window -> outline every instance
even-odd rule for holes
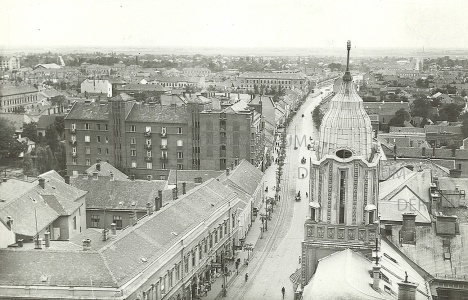
[[[77,158],[72,158],[72,163],[73,165],[77,165]]]
[[[91,136],[87,135],[85,137],[85,142],[89,142],[88,143],[90,142],[90,137]]]
[[[137,163],[136,162],[132,162],[131,165],[132,168],[137,168]]]
[[[91,165],[91,160],[87,158],[86,161],[86,165],[89,166]]]
[[[188,273],[189,268],[188,263],[189,265],[188,257],[187,255],[184,259],[185,273]]]
[[[130,143],[132,144],[136,144],[136,138],[130,138]]]
[[[183,170],[183,164],[177,164],[178,171],[179,170]]]
[[[162,163],[162,168],[163,170],[167,169],[167,167],[166,163]]]
[[[71,135],[71,139],[74,143],[76,140],[76,135]]]
[[[74,216],[73,219],[73,229],[76,230],[77,228],[76,216]]]
[[[178,127],[178,132],[176,133],[181,134],[182,134],[182,127]]]
[[[97,124],[97,130],[100,131],[101,129],[101,124]]]
[[[77,177],[79,175],[77,170],[73,170],[72,172],[72,176],[75,177]]]
[[[178,159],[182,159],[183,157],[183,152],[177,152]]]
[[[97,136],[96,139],[97,137],[97,142],[100,143],[101,143],[101,136]]]
[[[109,153],[109,149],[107,147],[106,149],[106,155],[110,154]]]
[[[113,218],[113,223],[117,224],[116,225],[116,229],[122,229],[122,216],[120,216],[114,215]]]
[[[175,275],[176,273],[175,277],[176,275],[176,281],[179,281],[180,279],[180,263],[178,264],[176,264],[175,269]]]
[[[109,143],[109,139],[106,135],[105,139],[105,143]]]
[[[177,140],[177,145],[178,147],[182,147],[183,145],[183,141],[181,140]]]
[[[152,156],[152,152],[150,151],[148,151],[146,152],[148,157],[151,157]]]
[[[167,134],[166,133],[167,128],[166,127],[162,127],[161,129],[161,133],[163,134]]]
[[[100,227],[99,226],[100,216],[98,215],[91,215],[91,227],[96,228]]]
[[[213,246],[213,238],[211,234],[209,236],[209,244],[210,250]]]
[[[192,256],[191,254],[192,258],[192,266],[195,266],[196,264],[196,260],[195,253],[197,252],[193,251],[192,252]]]
[[[137,150],[133,149],[129,151],[131,151],[131,156],[136,156],[136,151]]]
[[[71,129],[74,130],[76,130],[76,123],[72,123],[71,125]]]
[[[85,130],[90,130],[90,124],[89,123],[85,123]]]
[[[166,279],[167,275],[165,275],[165,276],[161,278],[161,294],[165,294],[166,293],[165,284]]]
[[[346,180],[346,171],[342,170],[341,172],[340,170],[340,182],[339,199],[339,203],[338,222],[340,224],[344,224],[345,222],[345,200]]]
[[[75,147],[72,148],[72,153],[75,154],[76,154],[77,150],[77,148]]]
[[[151,126],[146,126],[145,131],[146,132],[150,133],[151,131]]]
[[[151,162],[147,162],[147,169],[152,169],[152,163]]]
[[[227,234],[228,229],[227,222],[225,222],[224,225],[224,234]]]
[[[135,125],[131,125],[130,128],[130,132],[136,132],[136,126]]]
[[[151,139],[146,139],[146,143],[147,145],[151,145],[152,143],[151,144]]]
[[[85,154],[90,154],[91,150],[90,152],[90,148],[91,147],[87,146],[85,148]]]
[[[108,131],[108,124],[104,124],[104,130],[107,131]]]
[[[102,150],[101,152],[102,149],[101,148],[97,148],[98,155],[99,154],[101,154]]]
[[[161,145],[163,146],[167,146],[167,139],[161,139]]]
[[[172,271],[168,271],[169,285],[169,287],[173,287],[173,271],[171,270]]]

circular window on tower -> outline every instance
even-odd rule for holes
[[[336,152],[336,156],[340,158],[348,158],[352,156],[352,152],[349,150],[345,149],[341,149]]]

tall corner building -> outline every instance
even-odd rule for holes
[[[373,131],[370,118],[364,110],[363,101],[357,93],[349,69],[349,60],[350,42],[348,42],[348,58],[347,68],[338,93],[332,99],[329,109],[324,116],[321,125],[316,157],[312,159],[310,166],[310,193],[309,213],[304,225],[304,240],[302,244],[302,281],[304,285],[308,283],[315,272],[319,260],[333,253],[347,249],[356,250],[368,254],[375,248],[378,234],[377,214],[378,204],[378,163],[381,157],[378,146],[373,139]]]

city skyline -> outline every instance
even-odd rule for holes
[[[132,47],[184,47],[207,48],[276,48],[280,49],[303,48],[316,48],[335,49],[351,38],[355,50],[367,48],[437,48],[464,49],[468,44],[468,37],[458,33],[468,26],[468,20],[463,15],[468,9],[468,3],[461,1],[424,1],[420,0],[402,1],[304,1],[260,0],[252,2],[241,0],[224,3],[212,0],[163,2],[159,1],[61,1],[24,1],[20,3],[8,0],[3,0],[7,18],[0,26],[0,51],[7,53],[25,46],[29,48],[49,46],[54,47],[72,46],[125,48]]]

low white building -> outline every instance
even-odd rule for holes
[[[81,84],[81,93],[86,93],[93,96],[99,96],[112,97],[112,84],[107,80],[99,80],[85,79]]]

